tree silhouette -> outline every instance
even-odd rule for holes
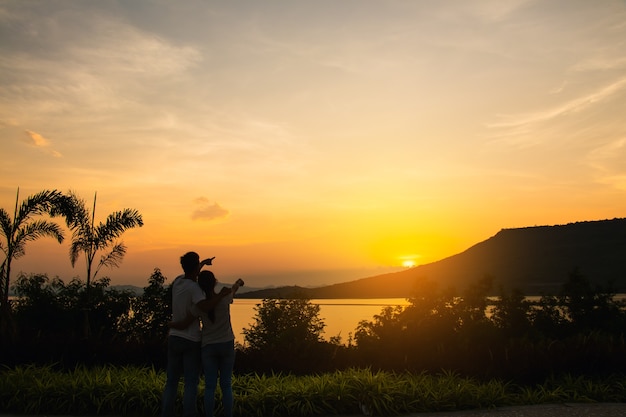
[[[168,323],[171,319],[171,286],[165,286],[164,284],[167,279],[161,272],[159,268],[155,268],[148,280],[149,285],[143,288],[142,294],[133,300],[132,310],[119,318],[118,323],[118,332],[127,342],[147,343],[156,342],[160,343],[166,338],[168,329]]]
[[[90,326],[89,319],[91,282],[96,276],[101,267],[119,267],[127,249],[125,245],[117,240],[125,231],[131,228],[143,226],[142,215],[136,210],[128,208],[108,214],[105,222],[95,223],[97,193],[94,194],[93,206],[91,212],[87,209],[85,200],[77,196],[74,192],[70,191],[68,195],[69,206],[65,212],[67,225],[72,232],[72,240],[70,248],[70,260],[73,267],[81,253],[85,255],[86,273],[84,336],[89,338],[90,332]],[[101,258],[92,277],[92,268],[96,253],[110,249]]]
[[[245,340],[252,349],[284,349],[288,350],[300,346],[321,341],[325,325],[323,321],[319,316],[320,306],[312,303],[307,299],[264,299],[261,304],[255,307],[256,314],[253,324],[243,330]]]
[[[109,214],[105,222],[95,223],[96,201],[97,193],[94,194],[93,208],[91,212],[87,209],[85,200],[78,197],[74,192],[70,191],[69,195],[70,207],[69,211],[65,213],[68,227],[72,232],[72,240],[70,250],[70,260],[73,267],[81,253],[85,255],[86,269],[86,283],[88,292],[92,280],[97,274],[101,267],[119,267],[127,249],[125,245],[117,240],[125,231],[131,228],[144,226],[141,214],[136,210],[128,208]],[[96,253],[111,248],[106,254],[102,255],[92,277],[92,267]]]
[[[11,272],[11,264],[13,260],[25,255],[25,246],[27,242],[34,241],[41,237],[48,236],[55,238],[60,244],[64,238],[63,231],[59,225],[49,220],[43,219],[34,219],[34,217],[46,214],[55,215],[60,213],[62,205],[68,200],[57,190],[45,190],[33,195],[29,196],[19,204],[19,186],[16,195],[16,202],[13,217],[4,209],[0,207],[0,233],[5,237],[5,242],[0,241],[0,248],[6,257],[0,266],[0,321],[2,328],[2,335],[6,336],[9,331],[13,331],[12,327],[11,310],[9,304],[9,295]]]

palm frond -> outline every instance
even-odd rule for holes
[[[8,239],[9,239],[12,233],[12,221],[7,211],[2,208],[0,208],[0,230],[4,236]]]
[[[73,230],[86,231],[91,230],[91,224],[89,212],[86,207],[85,200],[79,197],[71,190],[69,194],[63,202],[62,207],[63,212],[61,213],[65,216],[68,227]]]
[[[122,235],[124,231],[131,228],[143,226],[143,222],[142,217],[137,210],[129,209],[125,209],[122,211],[118,211],[110,214],[107,218],[105,223],[101,223],[96,227],[94,233],[100,241],[106,241],[110,243],[117,238]]]
[[[62,193],[56,190],[45,190],[24,199],[19,207],[14,220],[15,224],[18,225],[28,220],[35,215],[39,215],[50,212],[63,197]]]
[[[6,297],[5,297],[4,293],[5,289],[8,285],[7,284],[8,277],[6,275],[6,266],[8,258],[5,258],[5,259],[0,266],[0,300],[4,301]]]
[[[101,267],[116,268],[120,265],[126,252],[126,247],[121,241],[120,243],[116,243],[108,254],[102,256],[94,274],[94,280]]]
[[[70,248],[70,261],[73,268],[80,254],[85,251],[86,247],[88,248],[82,240],[78,240],[74,239],[71,243]]]
[[[23,234],[22,240],[26,242],[35,240],[41,237],[47,236],[55,238],[59,243],[62,243],[64,239],[64,235],[63,231],[59,225],[53,222],[45,220],[37,220],[26,225],[20,230]]]
[[[17,259],[25,255],[25,241],[23,240],[15,240],[12,245],[11,250],[11,256],[13,259]]]

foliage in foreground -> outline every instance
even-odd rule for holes
[[[498,380],[480,381],[450,373],[436,375],[386,372],[367,369],[351,369],[331,373],[305,376],[252,374],[234,377],[235,414],[241,416],[301,416],[362,414],[381,415],[397,415],[414,412],[426,412],[565,402],[626,402],[626,375],[616,375],[600,380],[569,376],[549,379],[542,384],[522,386]],[[6,412],[29,414],[110,415],[130,415],[159,416],[161,395],[166,375],[152,368],[103,366],[94,368],[78,367],[70,371],[60,371],[51,366],[29,366],[0,369],[0,408]],[[199,388],[198,409],[202,410],[202,394],[203,386],[201,381]]]
[[[543,296],[537,301],[530,301],[519,291],[505,292],[495,299],[487,297],[493,283],[490,277],[473,284],[460,296],[425,279],[421,280],[407,307],[386,307],[371,321],[363,320],[344,346],[339,339],[323,340],[321,336],[324,325],[319,316],[319,307],[304,299],[267,299],[257,306],[255,321],[244,333],[246,344],[237,346],[236,374],[267,374],[284,373],[305,375],[368,367],[377,370],[435,374],[443,369],[482,380],[501,379],[521,384],[542,383],[548,376],[565,374],[604,377],[626,368],[626,304],[610,286],[598,287],[577,271],[573,270],[558,296]],[[46,275],[19,276],[14,286],[18,298],[12,303],[18,338],[11,340],[0,338],[0,364],[11,366],[29,363],[43,365],[55,362],[59,368],[71,369],[78,365],[146,366],[164,370],[166,355],[166,325],[170,315],[170,287],[165,285],[166,278],[156,268],[141,295],[111,289],[107,278],[98,279],[92,285],[87,303],[85,282],[75,279],[66,284],[59,278],[49,279]],[[91,332],[84,338],[84,313],[89,310]]]

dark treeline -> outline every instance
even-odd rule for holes
[[[319,317],[319,307],[306,299],[266,299],[257,306],[253,324],[244,331],[244,344],[237,347],[236,372],[241,374],[274,372],[308,374],[363,367],[379,370],[439,373],[443,370],[480,378],[499,378],[530,383],[563,373],[602,376],[626,369],[626,308],[623,300],[617,300],[611,287],[594,285],[578,271],[572,271],[558,294],[544,296],[532,302],[519,291],[513,290],[491,298],[493,280],[487,277],[471,286],[461,295],[427,280],[420,280],[407,307],[385,308],[370,320],[363,320],[345,342],[334,336],[329,341],[323,338],[324,323]],[[76,279],[66,283],[58,278],[50,279],[45,275],[19,275],[12,287],[17,296],[11,303],[14,332],[0,340],[2,364],[9,366],[26,363],[49,364],[65,368],[103,364],[152,366],[163,370],[165,363],[167,323],[170,316],[170,288],[160,271],[155,268],[141,296],[110,288],[108,278],[92,281],[88,300],[85,295],[86,283]]]
[[[163,367],[167,328],[167,323],[170,319],[170,307],[171,293],[169,285],[165,285],[166,279],[157,267],[148,279],[148,283],[140,297],[129,291],[120,291],[109,287],[109,278],[103,278],[93,281],[88,292],[85,282],[75,278],[68,283],[58,278],[50,279],[43,274],[19,275],[12,288],[17,297],[11,303],[13,331],[3,337],[0,343],[3,353],[0,358],[7,366],[26,363],[45,364],[53,363],[65,368],[83,364],[87,365],[112,364],[133,364]]]

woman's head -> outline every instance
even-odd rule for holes
[[[204,270],[199,273],[198,278],[198,284],[205,294],[205,296],[209,298],[214,295],[214,290],[216,283],[216,279],[213,273],[207,270]],[[215,311],[210,309],[207,314],[211,322],[215,322]]]
[[[198,283],[201,288],[207,296],[214,294],[214,290],[216,283],[216,279],[213,273],[207,270],[204,270],[199,273],[198,278]]]

